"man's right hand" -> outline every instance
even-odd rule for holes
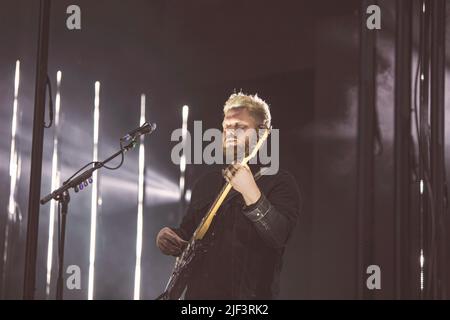
[[[188,242],[179,237],[173,230],[167,227],[160,230],[156,238],[156,243],[161,252],[167,255],[177,256],[181,254],[182,251]]]

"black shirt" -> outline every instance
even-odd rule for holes
[[[199,261],[189,280],[185,299],[274,299],[278,293],[279,277],[284,249],[299,215],[301,203],[299,190],[294,178],[288,172],[280,170],[276,175],[262,175],[256,182],[261,191],[261,198],[254,204],[247,208],[241,194],[232,189],[217,213],[208,231],[202,241],[207,246],[207,251]],[[210,207],[225,182],[220,169],[207,173],[197,181],[193,190],[190,204],[179,228],[173,228],[176,233],[185,240],[189,239]],[[258,167],[250,166],[254,174],[258,171]]]

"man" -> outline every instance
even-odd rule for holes
[[[284,249],[300,212],[300,197],[299,190],[294,178],[288,172],[280,170],[274,175],[257,175],[260,165],[243,166],[236,163],[217,171],[206,174],[196,182],[187,212],[178,228],[164,228],[157,234],[156,244],[164,254],[178,256],[208,210],[224,183],[230,182],[233,188],[220,208],[203,240],[208,246],[207,252],[200,260],[189,280],[185,299],[274,299],[278,293],[279,277]],[[271,117],[268,105],[256,95],[252,96],[240,93],[231,95],[224,107],[223,134],[223,147],[225,153],[235,153],[239,150],[248,149],[248,142],[251,135],[256,129],[270,128]]]

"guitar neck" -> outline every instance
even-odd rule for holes
[[[202,239],[206,233],[209,228],[212,221],[218,210],[222,204],[232,187],[231,183],[229,181],[222,189],[211,206],[207,214],[205,215],[197,229],[195,231],[193,237],[196,240]],[[269,133],[270,129],[266,129],[266,130],[263,136],[258,142],[253,150],[250,155],[246,156],[239,164],[246,166],[250,159],[254,157],[261,146],[266,139]]]
[[[228,194],[232,187],[230,183],[228,182],[229,183],[225,184],[221,191],[216,198],[210,208],[208,212],[203,218],[200,224],[194,233],[194,239],[199,240],[197,239],[202,239],[209,228],[210,225],[214,217],[224,200]]]

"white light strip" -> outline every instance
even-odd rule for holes
[[[420,194],[423,194],[424,188],[424,184],[422,178],[420,181]]]
[[[98,203],[97,199],[98,195],[98,186],[97,171],[95,171],[92,176],[93,181],[92,184],[91,212],[91,219],[90,242],[89,269],[88,292],[88,300],[93,300],[94,282],[95,256],[96,242],[96,230],[97,208]],[[100,117],[99,106],[100,82],[96,81],[95,84],[94,116],[94,123],[93,146],[93,161],[98,161],[98,148],[99,126],[99,115]]]
[[[140,300],[141,269],[142,240],[143,226],[144,193],[145,187],[144,185],[145,175],[145,154],[144,139],[144,135],[140,136],[139,159],[139,163],[138,194],[138,201],[137,224],[136,249],[135,281],[134,284],[134,300]],[[140,125],[142,126],[145,122],[145,109],[146,97],[143,93],[141,96],[141,106]]]
[[[190,202],[191,198],[191,193],[192,193],[190,189],[188,189],[187,191],[186,189],[185,196],[185,200],[188,204]]]
[[[15,221],[16,203],[15,194],[16,192],[20,169],[20,161],[16,147],[16,143],[18,104],[18,96],[20,80],[20,62],[18,59],[15,66],[14,89],[13,112],[11,128],[11,144],[9,168],[10,182],[10,190],[8,206],[8,213],[6,222],[5,233],[3,248],[3,261],[2,284],[5,285],[6,277],[6,265],[8,258],[9,229],[10,221]]]
[[[20,62],[21,61],[17,60],[15,70],[14,90],[13,113],[11,129],[11,140],[10,163],[9,169],[10,179],[10,191],[9,202],[8,207],[9,219],[14,219],[15,208],[16,206],[15,195],[16,187],[18,176],[18,154],[16,148],[17,119],[18,111],[18,94],[20,79]]]
[[[184,175],[186,167],[186,157],[183,153],[180,159],[180,172]]]
[[[185,178],[186,160],[184,152],[181,156],[180,163],[180,179],[179,183],[180,193],[180,199],[183,197],[185,185]],[[187,124],[189,112],[189,107],[185,104],[182,109],[182,135],[183,143],[184,147],[185,147],[187,132]]]
[[[56,100],[55,101],[55,129],[53,145],[52,167],[51,180],[51,190],[55,190],[59,186],[60,182],[60,174],[58,166],[58,147],[59,125],[60,103],[60,87],[62,74],[60,70],[57,74]],[[57,204],[55,200],[52,199],[50,203],[49,229],[48,236],[47,261],[46,293],[47,297],[50,295],[51,273],[52,271],[53,253],[54,225],[55,223],[55,213]]]
[[[185,186],[185,178],[183,173],[180,177],[179,185],[180,193],[180,197],[182,197],[184,188]]]
[[[423,249],[421,249],[420,254],[420,289],[423,290],[424,288],[424,267],[425,259],[423,253]]]

